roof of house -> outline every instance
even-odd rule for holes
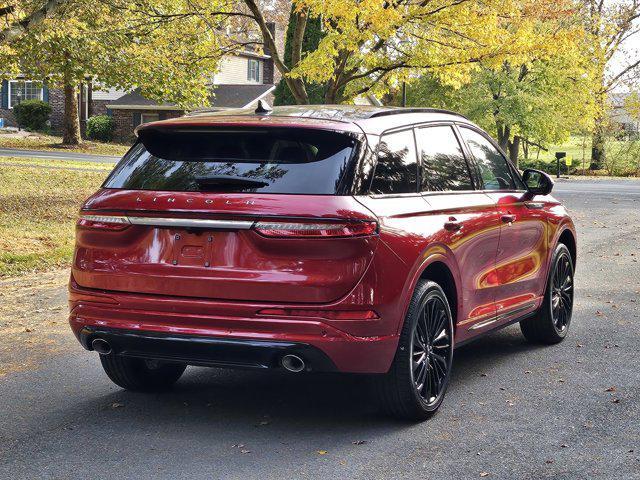
[[[220,110],[232,108],[246,108],[254,102],[262,98],[272,91],[276,87],[271,84],[220,84],[214,86],[212,94],[210,98],[210,106],[207,110]],[[135,91],[128,93],[108,104],[106,108],[115,109],[138,110],[142,109],[155,110],[184,110],[184,108],[180,107],[175,104],[167,102],[158,102],[148,99],[141,95],[139,91]]]
[[[248,109],[217,111],[197,111],[185,117],[146,124],[139,129],[156,128],[195,127],[255,126],[326,128],[337,130],[378,134],[390,129],[434,121],[443,121],[471,123],[461,115],[444,110],[424,108],[423,109],[348,105],[301,105],[276,107],[271,110],[263,111]]]

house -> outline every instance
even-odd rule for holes
[[[279,78],[271,57],[267,52],[247,50],[235,51],[222,58],[219,71],[213,76],[209,109],[219,109],[251,107],[263,98],[272,103],[272,93]],[[111,88],[101,88],[98,83],[89,78],[80,86],[78,96],[78,107],[81,126],[83,132],[88,118],[95,115],[107,114],[114,118],[116,127],[114,136],[117,140],[126,141],[133,137],[133,130],[139,124],[183,115],[186,111],[177,105],[166,102],[158,102],[145,98],[136,90],[129,92]],[[64,115],[64,94],[62,89],[50,88],[44,83],[19,76],[11,80],[4,80],[0,85],[0,118],[4,119],[4,126],[17,126],[13,112],[13,107],[22,100],[37,99],[50,103],[52,110],[50,121],[52,131],[57,132],[62,131]],[[283,35],[276,35],[276,39],[281,46],[284,41]],[[272,32],[276,32],[275,25],[271,24]]]
[[[209,109],[248,108],[257,104],[258,100],[265,99],[272,104],[272,93],[275,88],[275,83],[273,61],[269,55],[248,51],[240,51],[232,55],[228,55],[222,59],[220,71],[214,76],[212,83],[212,94],[209,100]],[[121,139],[126,139],[132,136],[134,128],[142,123],[182,116],[186,111],[182,108],[170,103],[157,102],[144,97],[135,89],[134,91],[112,99],[105,104],[106,112],[114,118],[116,126],[115,137]]]
[[[633,139],[637,138],[640,131],[640,119],[637,115],[629,111],[629,107],[628,103],[630,94],[627,92],[617,92],[609,95],[610,115],[610,120],[615,128],[626,136]]]

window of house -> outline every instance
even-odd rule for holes
[[[460,128],[461,133],[471,152],[477,163],[481,179],[483,183],[483,189],[488,190],[512,190],[516,188],[512,173],[506,159],[496,147],[485,137],[481,134],[473,130],[466,128]]]
[[[141,123],[146,123],[158,121],[160,120],[160,117],[158,113],[142,113],[141,116]]]
[[[260,62],[255,59],[248,59],[248,71],[247,80],[255,82],[260,82]]]
[[[43,100],[43,89],[42,82],[18,80],[9,81],[8,107],[12,108],[22,101],[35,99],[39,100]]]
[[[421,166],[421,191],[440,191],[473,190],[469,169],[461,148],[452,128],[448,126],[433,126],[435,127],[419,128],[415,130],[418,149]]]
[[[413,193],[417,192],[417,163],[414,136],[412,129],[385,135],[381,138],[378,150],[378,159],[370,190],[371,194],[386,194]]]

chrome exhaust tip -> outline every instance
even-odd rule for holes
[[[95,338],[91,343],[93,350],[102,355],[107,355],[111,353],[112,351],[111,347],[107,341],[103,339],[99,338]]]
[[[303,359],[296,355],[291,354],[287,354],[282,357],[281,362],[282,367],[288,371],[298,373],[305,369],[305,363]]]

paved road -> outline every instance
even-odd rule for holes
[[[101,371],[95,354],[84,352],[70,339],[63,354],[55,355],[35,369],[0,378],[0,478],[21,479],[46,478],[271,479],[319,478],[324,479],[465,479],[469,478],[532,479],[640,479],[640,247],[640,183],[618,181],[578,182],[559,182],[556,193],[574,213],[580,236],[575,315],[569,337],[560,346],[542,347],[526,344],[516,325],[457,350],[455,357],[455,373],[441,412],[424,424],[409,424],[378,417],[365,378],[327,375],[299,376],[271,373],[190,368],[173,392],[161,395],[144,395],[125,392],[111,385]]]
[[[114,163],[120,160],[121,156],[113,156],[89,154],[63,151],[43,151],[25,150],[9,148],[0,148],[0,157],[15,157],[38,158],[54,160],[71,160],[102,163]]]

